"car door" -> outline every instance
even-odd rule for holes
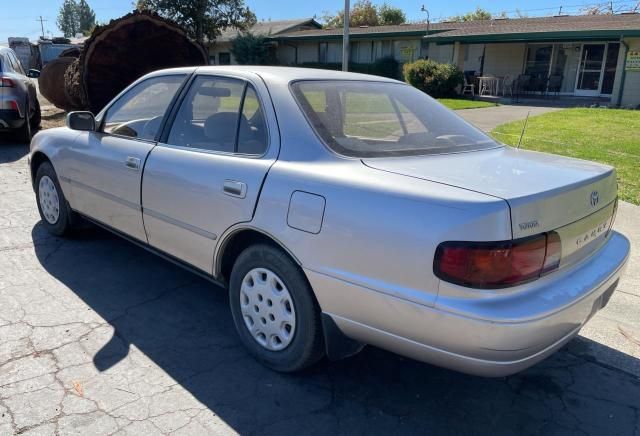
[[[150,244],[155,247],[210,274],[212,273],[213,257],[217,239],[233,224],[251,221],[263,180],[278,154],[279,138],[272,106],[266,103],[268,94],[264,85],[257,77],[253,80],[211,75],[200,75],[195,77],[180,106],[175,109],[175,118],[171,126],[167,126],[162,142],[150,153],[145,169],[142,190],[143,218]]]
[[[163,119],[180,87],[186,79],[186,74],[153,77],[138,83],[124,93],[103,112],[96,132],[81,132],[73,145],[65,149],[67,166],[65,173],[71,187],[71,196],[70,201],[74,209],[94,219],[141,241],[147,241],[142,220],[140,194],[143,165],[150,151],[155,145]]]

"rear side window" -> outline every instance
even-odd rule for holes
[[[167,140],[168,144],[202,150],[253,155],[263,155],[267,148],[267,129],[262,108],[255,90],[251,85],[236,79],[211,76],[199,76],[194,81],[179,109]]]
[[[185,75],[171,75],[151,78],[137,84],[115,102],[108,110],[104,117],[103,132],[138,139],[155,140],[162,123],[163,118],[175,94],[184,80]]]
[[[306,81],[294,82],[291,86],[295,98],[315,131],[330,148],[342,155],[361,158],[368,157],[403,156],[448,153],[499,147],[499,143],[469,124],[422,92],[406,84],[369,81],[356,81],[336,80],[332,81]]]
[[[20,62],[17,58],[12,52],[8,52],[7,55],[8,60],[11,66],[11,71],[12,69],[15,73],[24,75],[24,72],[21,66]]]

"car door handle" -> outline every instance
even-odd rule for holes
[[[139,158],[131,157],[127,157],[125,164],[126,167],[131,169],[138,170],[140,167],[140,160]]]
[[[223,186],[223,190],[225,194],[241,198],[245,198],[247,189],[247,185],[243,182],[232,180],[225,180]]]

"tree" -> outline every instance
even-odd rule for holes
[[[85,0],[64,0],[59,12],[57,20],[57,24],[59,28],[63,33],[65,37],[72,37],[79,33],[90,34],[96,25],[95,14],[93,10]]]
[[[354,27],[361,26],[375,26],[379,24],[377,7],[372,4],[370,0],[358,0],[354,5],[350,12],[350,21],[349,25]]]
[[[137,0],[137,8],[141,10],[151,10],[166,18],[173,20],[186,30],[189,36],[202,43],[207,39],[214,40],[225,28],[232,27],[244,30],[256,23],[256,15],[244,4],[244,0]]]
[[[276,64],[276,60],[274,50],[266,35],[256,35],[250,32],[243,32],[231,40],[232,46],[230,50],[238,63],[242,65],[271,65]]]
[[[79,31],[88,36],[92,32],[96,25],[96,18],[95,13],[86,1],[87,0],[79,0],[79,2],[77,5],[77,14],[79,25]]]
[[[78,8],[75,0],[64,0],[59,12],[57,19],[58,28],[62,31],[65,37],[74,37],[80,30],[80,26],[78,18]]]
[[[386,3],[384,3],[378,10],[378,20],[381,25],[397,25],[402,24],[406,22],[406,16],[404,12],[399,8],[394,7]]]
[[[625,2],[623,1],[619,1],[615,2],[604,2],[586,6],[579,9],[579,13],[582,15],[612,15],[625,12],[637,12],[640,7],[640,2],[632,1]]]
[[[489,20],[493,18],[492,13],[478,6],[475,11],[469,12],[463,15],[459,15],[450,17],[447,21],[462,22],[482,20]]]
[[[401,9],[393,7],[385,3],[379,8],[369,0],[358,0],[352,7],[350,11],[349,27],[400,24],[406,22],[406,17],[404,13]],[[326,27],[338,27],[343,26],[344,20],[344,11],[339,11],[335,14],[325,12],[323,18]]]

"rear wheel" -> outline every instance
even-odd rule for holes
[[[31,128],[32,132],[37,130],[40,128],[41,124],[41,108],[38,100],[36,100],[36,102],[34,112],[31,118]]]
[[[253,356],[265,365],[277,371],[286,372],[297,371],[314,364],[323,357],[324,351],[320,312],[310,286],[299,267],[281,250],[270,245],[260,244],[248,248],[240,254],[232,270],[229,289],[231,310],[240,339]]]
[[[29,144],[32,138],[31,121],[29,115],[30,111],[30,107],[28,101],[25,105],[25,121],[22,127],[20,127],[17,133],[18,139],[20,141]]]
[[[59,184],[57,176],[53,167],[49,162],[44,162],[39,166],[37,170],[35,183],[38,208],[43,224],[47,231],[57,236],[61,236],[67,234],[72,230],[75,220],[74,214],[69,207],[63,192]]]

